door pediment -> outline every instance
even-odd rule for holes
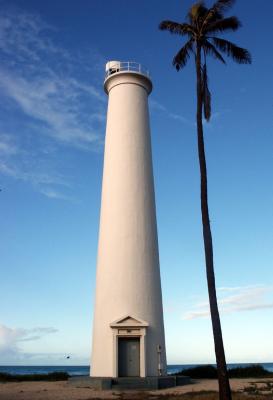
[[[131,315],[127,315],[120,318],[110,323],[110,327],[114,328],[125,327],[131,327],[129,328],[137,327],[141,328],[142,327],[147,327],[149,324],[145,321],[141,319],[135,317]]]

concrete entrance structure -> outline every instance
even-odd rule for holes
[[[147,328],[149,323],[130,316],[126,316],[110,324],[113,336],[113,360],[114,364],[113,369],[113,377],[132,376],[146,377],[145,347],[146,326]],[[123,357],[119,354],[122,349],[121,343],[127,341],[129,347],[130,340],[134,339],[137,339],[139,344],[137,345],[138,349],[132,349],[128,348]],[[132,371],[136,366],[138,364],[138,374]],[[126,368],[128,370],[127,375],[125,372]]]
[[[91,377],[117,378],[121,376],[155,377],[166,374],[166,360],[158,247],[150,133],[148,103],[148,97],[152,89],[152,83],[148,73],[139,63],[107,62],[104,89],[109,98],[108,103],[100,223],[97,267],[96,290],[91,367]]]
[[[116,378],[105,378],[82,376],[78,376],[69,378],[68,383],[76,387],[82,387],[86,388],[88,387],[97,390],[110,390],[114,391],[119,390],[154,390],[168,388],[176,386],[180,386],[185,385],[192,383],[190,378],[185,376],[163,376],[140,378],[133,377],[131,378],[126,377]]]

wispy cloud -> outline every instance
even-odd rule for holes
[[[35,185],[42,184],[55,184],[64,186],[69,187],[69,184],[65,178],[59,175],[60,176],[56,175],[55,176],[44,173],[34,172],[35,171],[30,172],[30,171],[26,172],[10,166],[2,162],[0,162],[0,172],[8,176],[12,177],[16,179],[21,180],[28,182],[29,182]]]
[[[208,120],[207,122],[205,118],[203,118],[203,122],[206,126],[207,127],[212,127],[214,122],[221,118],[222,117],[226,114],[231,112],[231,110],[229,109],[225,109],[221,111],[218,111],[212,112],[209,122]]]
[[[152,110],[163,113],[166,117],[177,121],[182,123],[190,127],[196,127],[196,123],[194,119],[190,120],[182,115],[182,113],[180,114],[174,113],[168,110],[164,105],[157,101],[153,99],[150,99],[150,106]],[[204,117],[203,122],[207,127],[211,127],[213,123],[225,114],[231,111],[228,109],[226,110],[220,111],[216,111],[212,113],[211,117],[209,122],[206,121]]]
[[[39,76],[34,78],[19,77],[9,71],[0,68],[0,85],[2,93],[14,101],[19,108],[29,117],[41,122],[39,126],[39,132],[50,136],[57,140],[83,148],[88,148],[91,144],[99,139],[100,134],[92,128],[94,120],[102,122],[101,113],[97,110],[89,115],[81,107],[81,102],[87,101],[86,96],[92,96],[101,101],[99,93],[93,87],[86,87],[80,84],[73,79],[61,79],[58,77],[52,78]]]
[[[64,193],[50,187],[40,187],[40,188],[39,192],[50,199],[59,200],[66,200],[75,203],[75,202],[78,203],[73,197],[65,195]]]
[[[189,120],[182,115],[171,112],[162,104],[159,102],[153,99],[150,99],[150,102],[149,102],[151,109],[155,111],[164,113],[168,118],[184,123],[184,124],[192,127],[196,126],[194,122]]]
[[[59,174],[52,174],[36,171],[25,171],[14,166],[9,165],[4,162],[0,162],[0,174],[31,184],[35,189],[38,192],[50,199],[57,200],[63,200],[73,202],[73,203],[78,202],[71,196],[64,193],[64,189],[70,188],[70,184],[67,178]]]
[[[18,153],[18,149],[16,145],[14,144],[12,139],[10,135],[6,134],[0,134],[0,154],[3,156],[8,156],[13,155]]]
[[[155,110],[164,112],[168,112],[166,107],[157,101],[152,98],[149,99],[149,104],[152,109]]]
[[[0,54],[1,58],[0,75],[0,90],[1,94],[0,109],[2,116],[0,123],[0,152],[1,158],[0,173],[4,175],[30,184],[43,195],[52,200],[74,200],[63,189],[71,186],[71,180],[58,173],[51,164],[53,151],[60,150],[60,146],[65,146],[68,151],[80,150],[97,152],[102,149],[105,118],[106,99],[101,87],[103,59],[97,52],[84,49],[69,50],[61,46],[58,40],[61,32],[48,24],[38,14],[30,14],[19,8],[6,6],[2,9],[0,19]],[[61,156],[55,166],[62,167]],[[47,153],[46,148],[51,149]]]
[[[191,126],[195,126],[195,123],[194,123],[190,121],[186,118],[181,115],[172,113],[168,113],[169,117],[173,119],[184,123]]]
[[[37,61],[41,60],[44,51],[68,57],[69,54],[64,50],[54,45],[50,39],[46,37],[41,37],[44,33],[55,29],[37,15],[28,13],[21,10],[21,11],[13,9],[3,9],[0,19],[0,46],[5,52],[7,54],[12,56],[14,60],[24,62],[26,58],[33,61]]]
[[[269,309],[273,308],[273,299],[272,297],[273,287],[262,285],[256,286],[234,287],[223,287],[218,289],[218,304],[221,314],[231,314],[236,312],[257,310],[262,309]],[[200,302],[194,305],[191,310],[184,314],[183,319],[189,320],[202,317],[209,317],[210,313],[208,300],[203,302]],[[265,296],[270,293],[272,301],[267,301]]]
[[[0,18],[0,51],[2,55],[2,61],[0,69],[0,86],[2,94],[14,102],[26,116],[40,122],[37,133],[49,135],[59,141],[83,148],[92,148],[92,144],[100,140],[101,132],[99,125],[103,120],[102,116],[105,102],[105,97],[100,88],[96,87],[96,79],[91,83],[92,74],[88,75],[90,82],[78,77],[78,58],[52,41],[51,36],[54,32],[54,28],[45,23],[38,15],[28,14],[19,10],[4,10]],[[84,70],[84,61],[82,57],[82,67]],[[93,76],[98,75],[95,70]],[[92,64],[91,57],[88,63]]]
[[[1,358],[8,356],[12,358],[16,357],[21,351],[20,343],[30,341],[36,341],[49,334],[53,334],[59,331],[55,328],[51,327],[37,327],[30,329],[18,328],[14,328],[8,327],[0,323],[0,354]]]

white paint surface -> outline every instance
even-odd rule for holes
[[[147,321],[145,344],[145,375],[150,376],[158,376],[158,360],[157,345],[162,347],[161,359],[163,374],[166,373],[166,362],[158,247],[154,191],[148,107],[148,95],[152,88],[151,81],[144,75],[132,72],[118,72],[108,77],[105,82],[105,91],[109,95],[107,119],[101,209],[97,269],[96,291],[91,368],[91,376],[115,377],[114,342],[115,334],[110,324],[126,315]]]

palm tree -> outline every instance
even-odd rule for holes
[[[196,116],[197,124],[198,149],[201,183],[201,207],[207,279],[210,309],[214,339],[218,376],[219,390],[219,396],[220,400],[231,400],[231,394],[227,370],[216,292],[213,256],[213,247],[209,216],[207,188],[207,174],[203,132],[203,124],[202,119],[204,114],[205,119],[209,121],[211,114],[211,95],[208,86],[206,56],[211,56],[225,64],[225,60],[223,55],[229,56],[236,62],[242,64],[251,64],[251,55],[246,49],[242,48],[227,40],[214,36],[229,31],[236,31],[241,25],[238,19],[234,16],[228,17],[224,17],[225,12],[232,6],[235,0],[217,0],[211,8],[206,7],[204,1],[200,1],[194,4],[190,9],[188,14],[186,23],[180,23],[168,20],[162,21],[158,27],[162,30],[167,30],[171,33],[186,36],[188,40],[178,52],[173,59],[173,64],[178,71],[185,66],[191,54],[195,55],[197,102],[197,112]]]

